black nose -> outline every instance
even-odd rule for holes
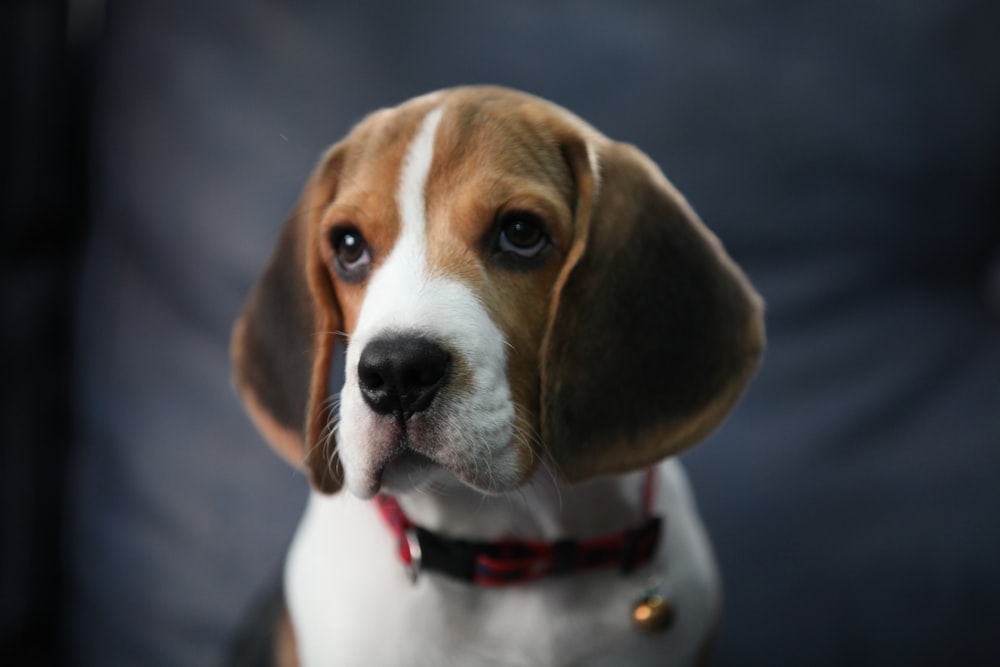
[[[450,353],[437,344],[424,338],[400,336],[373,340],[363,350],[358,366],[358,373],[360,390],[365,401],[378,414],[395,414],[405,419],[429,406],[447,377],[451,361]]]

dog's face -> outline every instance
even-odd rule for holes
[[[516,488],[542,459],[537,438],[540,354],[552,290],[567,249],[572,246],[573,177],[557,146],[531,142],[520,118],[505,118],[499,109],[457,108],[462,121],[443,123],[444,110],[429,104],[413,113],[416,122],[377,117],[360,128],[347,142],[340,192],[321,220],[324,260],[348,336],[345,385],[341,393],[337,450],[349,489],[361,496],[376,494],[382,483],[397,488],[419,478],[420,469],[439,464],[470,486],[491,492]],[[490,141],[505,124],[505,142]],[[361,156],[382,155],[378,161]]]
[[[494,88],[467,88],[431,94],[370,116],[327,153],[314,173],[236,327],[233,346],[237,384],[257,424],[279,451],[309,468],[314,486],[330,493],[345,483],[354,494],[368,498],[386,487],[400,491],[442,470],[482,492],[516,489],[546,463],[569,482],[639,468],[678,451],[708,434],[736,400],[756,365],[763,343],[760,301],[717,242],[652,164],[636,150],[610,141],[564,110],[527,95]],[[346,377],[338,407],[330,398],[329,369],[336,344],[346,343]]]

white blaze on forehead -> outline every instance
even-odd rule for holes
[[[413,245],[422,250],[427,250],[424,232],[426,225],[426,205],[425,192],[427,180],[434,154],[434,146],[437,129],[442,116],[442,108],[436,108],[425,117],[408,151],[403,163],[397,200],[401,221],[400,245],[405,246]]]

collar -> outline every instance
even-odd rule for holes
[[[494,587],[528,582],[548,576],[615,568],[626,574],[650,561],[655,553],[661,536],[662,518],[652,515],[655,480],[655,467],[647,470],[643,495],[643,518],[639,523],[619,533],[586,540],[562,539],[553,542],[507,539],[491,542],[456,539],[441,535],[414,524],[406,515],[395,498],[385,495],[376,496],[375,502],[385,522],[398,541],[398,555],[414,582],[422,570],[438,572],[459,580],[483,586]]]

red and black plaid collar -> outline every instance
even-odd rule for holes
[[[376,503],[384,520],[398,541],[398,556],[414,580],[421,571],[439,572],[460,580],[484,586],[501,586],[532,581],[547,576],[618,567],[622,573],[627,573],[649,562],[655,553],[661,534],[662,519],[651,514],[654,490],[655,470],[651,469],[647,471],[644,494],[644,517],[638,524],[616,534],[585,540],[564,539],[551,542],[508,539],[492,542],[472,541],[446,537],[416,525],[407,517],[395,499],[385,495],[376,496]]]

